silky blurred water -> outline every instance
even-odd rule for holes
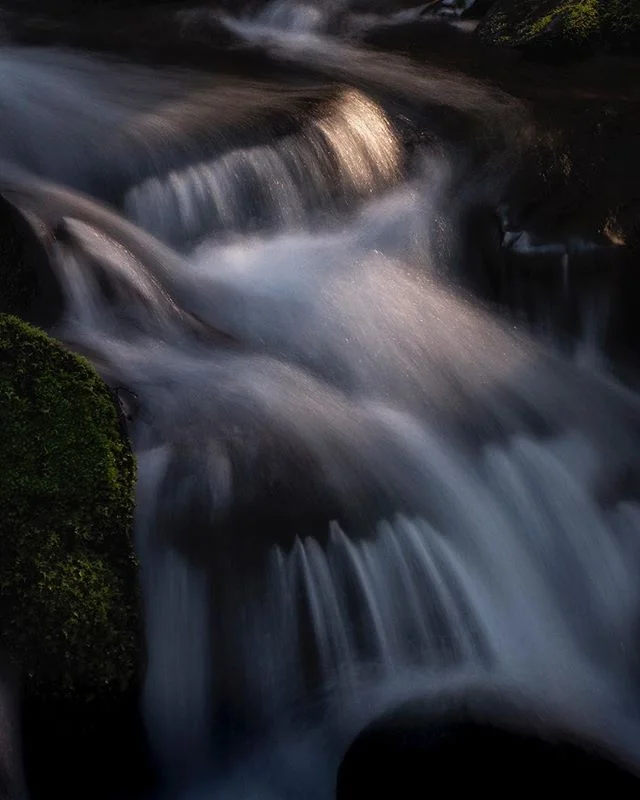
[[[576,729],[597,728],[598,736],[628,760],[637,760],[637,641],[640,508],[635,492],[640,458],[639,398],[608,375],[605,362],[569,356],[474,301],[458,280],[469,268],[457,223],[469,202],[495,202],[529,125],[520,108],[487,88],[327,37],[319,5],[276,2],[254,17],[226,22],[237,32],[265,46],[277,61],[313,71],[305,85],[286,86],[166,68],[153,70],[57,49],[2,48],[0,98],[5,117],[0,178],[4,194],[57,234],[47,244],[66,304],[53,333],[91,359],[109,382],[135,396],[137,412],[129,426],[139,465],[136,535],[145,601],[148,661],[143,703],[149,738],[174,798],[329,800],[337,766],[349,741],[367,721],[400,699],[469,684],[525,687],[540,708],[561,709]],[[438,119],[447,107],[488,138],[453,144]],[[584,335],[591,352],[599,352],[598,327],[586,309]],[[466,157],[477,147],[489,148],[481,166]],[[429,134],[409,147],[408,134],[419,129]]]

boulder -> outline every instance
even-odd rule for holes
[[[476,32],[487,43],[519,48],[536,55],[564,58],[601,51],[618,53],[640,51],[640,5],[633,0],[495,0]]]
[[[0,476],[0,644],[13,671],[20,676],[21,716],[29,796],[102,797],[111,781],[122,778],[123,771],[144,769],[144,741],[137,711],[137,694],[142,664],[141,626],[139,618],[137,568],[132,535],[135,464],[115,398],[88,362],[70,352],[42,332],[13,316],[0,314],[0,451],[3,465]],[[9,738],[7,759],[14,752]],[[0,737],[6,733],[0,719]]]
[[[137,578],[131,531],[132,527],[135,463],[111,392],[86,361],[69,352],[52,339],[14,317],[3,315],[0,319],[0,417],[3,429],[0,445],[4,466],[0,473],[0,502],[3,512],[0,540],[0,625],[4,647],[24,671],[29,685],[58,694],[75,693],[79,688],[94,693],[127,686],[135,672],[138,654]]]
[[[472,693],[413,700],[389,711],[365,728],[351,745],[339,769],[336,800],[369,800],[372,796],[408,800],[446,791],[447,796],[485,795],[491,797],[510,797],[523,791],[532,795],[545,792],[557,796],[587,792],[631,799],[640,791],[640,779],[601,745],[597,745],[587,736],[583,737],[544,708],[508,698],[498,693]]]
[[[59,319],[63,306],[62,292],[51,267],[49,256],[43,241],[44,237],[36,234],[37,220],[29,218],[0,194],[0,313],[14,314],[30,322],[46,328]]]

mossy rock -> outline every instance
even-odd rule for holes
[[[487,43],[521,48],[534,53],[571,56],[602,51],[617,52],[633,52],[640,48],[640,4],[635,0],[496,0],[478,28],[478,35]]]
[[[12,316],[0,315],[0,451],[3,467],[0,473],[0,624],[2,646],[21,669],[29,690],[49,696],[93,698],[126,688],[139,667],[139,636],[137,570],[132,541],[133,495],[135,479],[135,463],[111,393],[87,361],[71,353],[43,333]]]

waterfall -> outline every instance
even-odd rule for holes
[[[51,333],[92,360],[106,381],[137,398],[129,429],[138,462],[136,544],[141,562],[148,658],[142,707],[152,748],[176,797],[221,800],[330,800],[338,762],[353,735],[397,699],[468,685],[525,686],[541,707],[562,707],[580,728],[604,720],[599,736],[638,770],[637,678],[640,545],[640,398],[611,374],[601,348],[606,316],[585,312],[587,337],[571,353],[471,296],[462,278],[469,269],[458,223],[473,204],[497,209],[510,171],[518,167],[532,124],[518,103],[483,84],[379,54],[327,34],[329,17],[315,4],[278,1],[224,24],[293,77],[287,80],[163,66],[153,69],[80,51],[2,45],[0,102],[6,115],[0,147],[0,192],[27,213],[43,236],[65,306]],[[559,266],[572,243],[539,245]],[[537,244],[521,232],[507,240],[529,250]],[[336,4],[331,13],[349,13],[348,4]]]

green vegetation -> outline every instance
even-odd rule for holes
[[[479,27],[478,33],[485,41],[495,44],[559,52],[563,51],[569,55],[574,52],[591,52],[599,50],[623,52],[640,45],[640,4],[632,0],[497,0]]]
[[[0,315],[0,449],[3,465],[0,476],[0,629],[4,648],[23,671],[32,690],[62,697],[80,693],[87,698],[124,689],[136,672],[139,651],[136,565],[131,537],[135,464],[110,391],[86,360],[76,356],[43,333],[12,316]]]

